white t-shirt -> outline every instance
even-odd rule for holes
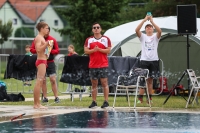
[[[142,45],[141,58],[140,60],[151,61],[159,60],[157,51],[158,45],[160,38],[158,40],[156,33],[155,33],[151,36],[147,36],[146,34],[142,33],[140,38],[139,39]]]

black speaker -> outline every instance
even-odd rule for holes
[[[197,14],[196,9],[197,11],[196,6],[196,4],[193,4],[189,5],[177,5],[177,24],[178,34],[193,34],[193,35],[197,33],[197,20],[196,18]]]

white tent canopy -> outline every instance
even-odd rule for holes
[[[131,22],[115,27],[110,29],[106,31],[104,35],[107,36],[111,39],[112,47],[111,55],[120,48],[121,48],[121,52],[122,56],[137,56],[138,52],[141,50],[141,46],[139,40],[136,35],[135,33],[135,29],[139,24],[142,20],[139,20]],[[167,34],[177,34],[177,17],[175,16],[169,16],[167,17],[161,17],[153,18],[153,20],[162,30],[162,37],[163,37]],[[200,31],[198,31],[196,35],[189,35],[189,38],[200,44]],[[141,29],[142,32],[146,31],[145,30],[145,28],[144,28],[146,24],[151,23],[148,21],[146,22],[145,22]],[[197,29],[200,29],[200,25],[198,25],[200,23],[200,19],[198,18],[197,17]]]

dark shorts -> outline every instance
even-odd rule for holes
[[[48,66],[46,70],[46,76],[48,77],[52,75],[56,75],[56,67],[54,62],[48,62],[48,64],[47,62]]]
[[[154,78],[156,79],[160,77],[159,65],[159,61],[147,61],[141,60],[140,63],[140,68],[147,69],[149,70],[149,77]]]
[[[90,79],[96,79],[103,78],[107,78],[108,76],[108,68],[91,68],[90,67],[89,72]]]

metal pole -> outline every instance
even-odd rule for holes
[[[189,35],[187,33],[187,68],[188,70],[190,68],[189,63],[190,65],[189,56],[189,46],[190,48],[189,39]],[[187,78],[188,82],[188,91],[189,89],[190,83],[189,74],[188,76],[188,80]],[[188,94],[189,94],[189,93],[188,92]]]
[[[187,69],[191,68],[189,66],[189,46],[190,48],[189,39],[189,35],[187,35]]]

